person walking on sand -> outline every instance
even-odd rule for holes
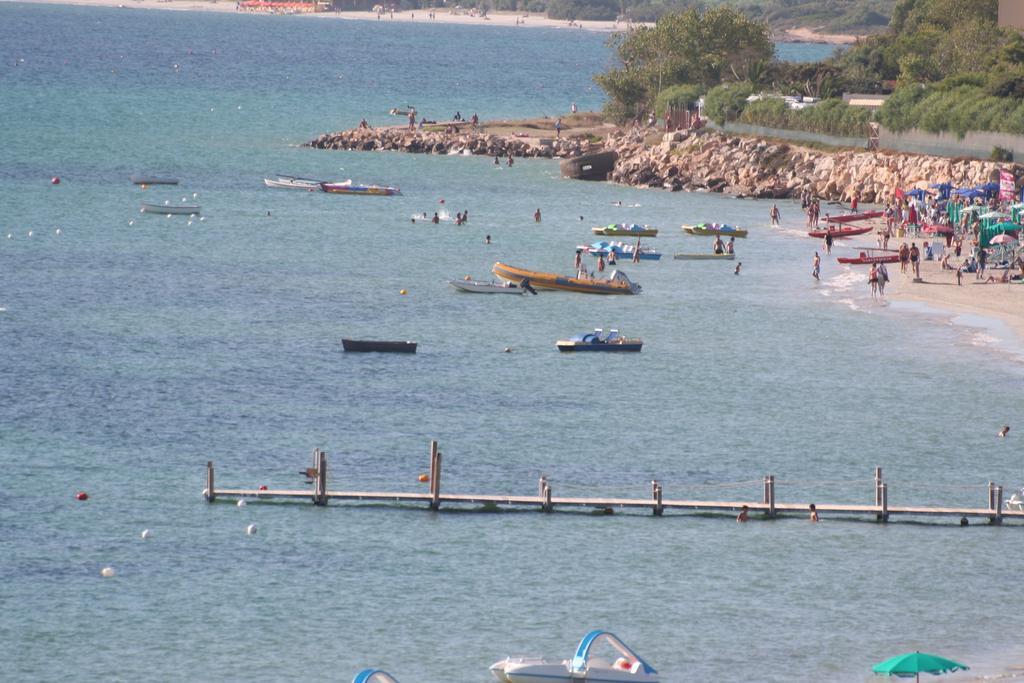
[[[560,117],[555,121],[556,138],[560,138],[562,127],[562,120]]]
[[[815,280],[820,280],[820,257],[817,251],[816,251],[813,258],[812,265],[812,275]]]
[[[987,250],[978,247],[977,261],[978,265],[976,271],[976,279],[980,279],[983,278],[987,263]]]
[[[576,114],[578,110],[576,102],[572,102],[571,107],[571,112],[572,114]]]
[[[770,211],[770,218],[772,226],[778,226],[780,222],[780,212],[776,204],[773,205]]]
[[[899,248],[899,257],[900,267],[901,273],[906,273],[908,262],[909,264],[909,249],[906,243],[902,243]]]
[[[915,279],[920,279],[920,252],[915,243],[912,243],[909,251],[909,257],[913,273]]]
[[[541,221],[541,209],[537,208],[534,214],[534,219],[536,223],[540,223]]]

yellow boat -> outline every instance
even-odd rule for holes
[[[509,282],[520,283],[526,281],[535,289],[561,290],[595,294],[614,294],[631,295],[640,293],[641,285],[632,282],[623,272],[617,270],[613,271],[608,279],[583,278],[533,271],[496,262],[491,271],[500,278]]]
[[[594,234],[610,236],[627,237],[656,237],[658,234],[658,229],[646,225],[642,226],[637,224],[612,224],[605,226],[598,226],[591,229]]]
[[[746,238],[748,234],[748,230],[729,225],[712,223],[704,223],[695,225],[682,225],[683,231],[689,234],[704,236],[711,236],[715,235],[736,237],[741,238]]]

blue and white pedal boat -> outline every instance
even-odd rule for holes
[[[490,670],[499,683],[658,683],[660,679],[656,670],[613,634],[607,631],[593,630],[580,641],[573,659],[560,661],[537,658],[509,657],[492,665]],[[593,653],[595,647],[610,651],[610,656],[600,656]]]
[[[603,352],[640,352],[644,342],[638,338],[627,338],[620,336],[619,331],[612,328],[607,334],[599,328],[593,331],[595,332],[579,334],[567,340],[557,340],[556,346],[560,352],[592,351]]]

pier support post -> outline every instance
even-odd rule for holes
[[[538,498],[544,498],[544,491],[548,484],[547,476],[542,475],[539,479],[538,488]]]
[[[1003,486],[995,486],[995,515],[991,520],[993,524],[1001,524],[1003,520]]]
[[[431,464],[430,471],[430,492],[431,496],[430,507],[433,510],[438,510],[440,506],[440,488],[441,468],[442,454],[438,449],[438,442],[433,440],[430,443]]]
[[[208,461],[206,467],[206,488],[204,491],[204,495],[208,503],[212,503],[215,501],[216,497],[214,485],[215,481],[214,472],[214,465],[212,461]]]
[[[315,463],[315,467],[317,475],[315,482],[314,497],[314,505],[323,506],[327,505],[328,500],[327,493],[327,461],[326,452],[319,449],[314,452]]]
[[[776,503],[775,494],[775,477],[771,474],[766,477],[766,493],[768,508],[768,518],[775,518],[776,514],[775,503]]]
[[[995,486],[994,482],[990,481],[988,483],[988,509],[992,511],[995,507]]]
[[[664,508],[663,509],[662,494],[662,486],[656,479],[652,483],[652,493],[654,502],[653,509],[653,514],[656,516],[662,516]]]
[[[882,477],[882,467],[876,467],[874,472],[875,494],[875,506],[882,506],[881,497],[881,488],[883,484]]]
[[[545,481],[543,493],[542,511],[548,513],[552,512],[552,495],[551,486]]]
[[[879,505],[882,511],[877,516],[877,520],[880,522],[887,522],[889,516],[888,507],[887,484],[883,483],[879,483],[878,490]]]

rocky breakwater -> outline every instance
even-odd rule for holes
[[[825,151],[762,139],[732,136],[711,129],[691,133],[668,133],[654,144],[642,132],[621,131],[608,136],[606,147],[617,152],[620,158],[609,179],[626,185],[663,188],[674,191],[695,190],[722,192],[742,197],[771,198],[799,197],[806,190],[825,200],[848,201],[856,194],[865,203],[884,202],[893,198],[896,188],[925,187],[929,184],[947,182],[960,186],[971,186],[998,180],[999,168],[1010,169],[1019,180],[1024,174],[1024,167],[984,161],[873,151],[844,150]]]
[[[421,130],[412,131],[399,128],[355,129],[323,134],[309,142],[305,146],[322,149],[365,151],[396,151],[414,153],[447,154],[465,154],[507,157],[574,157],[591,151],[591,143],[583,137],[551,139],[496,135],[483,132],[452,132]]]

